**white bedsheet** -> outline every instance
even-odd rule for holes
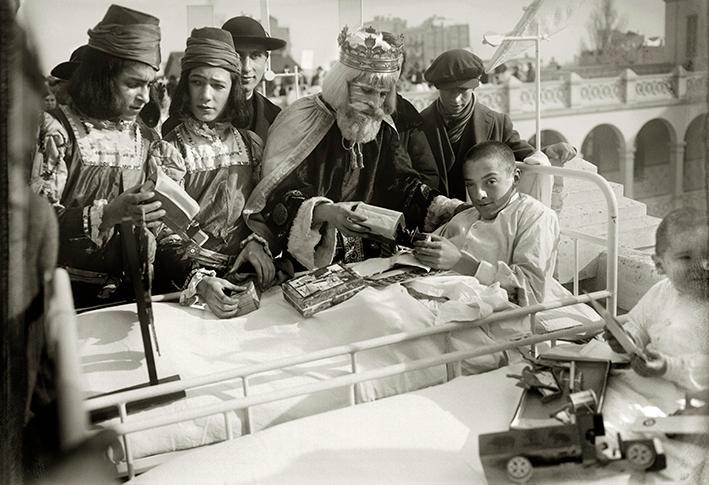
[[[418,391],[290,422],[238,439],[187,452],[129,482],[134,485],[185,484],[284,484],[301,485],[408,484],[487,484],[478,455],[478,434],[506,430],[522,391],[504,374],[519,372],[521,365],[517,364],[479,375],[458,378],[448,383]],[[701,464],[707,459],[706,450],[686,443],[663,440],[669,468],[661,472],[646,474],[629,470],[624,462],[616,462],[604,468],[569,465],[536,469],[530,484],[552,483],[570,484],[705,483]],[[651,400],[639,390],[652,394],[657,391],[657,380],[648,380],[629,373],[610,378],[604,413],[609,430],[621,427],[653,406]],[[663,402],[671,409],[678,394],[667,387]]]
[[[425,306],[413,298],[398,284],[382,290],[366,289],[350,300],[305,320],[284,300],[278,288],[265,292],[260,310],[239,318],[220,320],[207,310],[181,307],[177,304],[159,303],[153,305],[156,328],[162,355],[158,360],[159,377],[178,374],[183,378],[208,374],[333,346],[404,331],[418,330],[434,325],[434,316]],[[81,359],[88,396],[104,393],[147,381],[140,331],[134,304],[79,315],[78,322]],[[133,457],[137,458],[163,452],[199,446],[225,437],[223,416],[209,418],[134,434],[129,437]],[[252,431],[297,418],[346,406],[350,391],[345,388],[252,408]],[[351,372],[349,358],[345,356],[259,375],[249,380],[251,394],[322,380]],[[396,344],[392,347],[364,352],[358,355],[358,367],[362,370],[438,355],[444,351],[443,336]],[[366,401],[444,382],[445,368],[439,367],[360,385],[360,397]],[[188,391],[187,398],[151,410],[135,413],[135,419],[142,419],[242,396],[240,380]],[[242,434],[243,412],[229,414],[236,434]],[[520,320],[516,325],[521,330],[525,328]]]

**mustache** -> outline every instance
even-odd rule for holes
[[[347,108],[348,114],[353,115],[358,115],[356,114],[367,116],[376,120],[382,120],[386,116],[386,112],[382,109],[363,102],[356,101],[349,104]]]

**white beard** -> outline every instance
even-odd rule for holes
[[[361,113],[350,106],[345,108],[338,110],[336,114],[337,124],[344,138],[355,143],[367,143],[375,139],[380,129],[382,118]]]

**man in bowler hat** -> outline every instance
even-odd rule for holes
[[[438,189],[446,196],[465,200],[466,193],[462,168],[465,153],[472,147],[479,143],[491,140],[503,142],[513,150],[516,160],[533,164],[548,163],[541,154],[535,154],[534,148],[520,137],[507,114],[497,112],[481,104],[474,94],[474,90],[480,83],[480,78],[484,71],[483,63],[479,57],[466,49],[454,49],[445,52],[438,56],[424,74],[425,80],[432,84],[439,90],[439,98],[421,113],[424,120],[424,128],[439,169],[439,180]],[[542,151],[551,159],[563,163],[576,156],[576,150],[568,143],[558,143],[547,147]]]
[[[246,128],[257,133],[265,143],[269,127],[281,109],[255,90],[262,80],[266,67],[269,51],[281,49],[286,46],[286,41],[269,36],[259,22],[249,17],[239,16],[229,19],[221,28],[231,33],[236,50],[240,57],[241,67],[241,80],[247,100],[247,107],[249,111],[249,124]]]
[[[73,51],[69,61],[62,62],[54,67],[50,73],[54,80],[50,84],[51,89],[55,96],[58,104],[66,104],[69,100],[69,96],[66,91],[72,75],[81,63],[81,59],[88,48],[88,45],[82,45]]]

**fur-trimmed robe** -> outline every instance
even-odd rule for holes
[[[327,225],[312,227],[313,210],[319,204],[327,201],[340,202],[358,201],[402,211],[410,228],[422,225],[430,204],[437,193],[422,183],[400,138],[392,120],[388,117],[383,121],[375,140],[362,146],[364,169],[351,169],[350,153],[344,146],[342,135],[335,121],[335,112],[316,94],[300,99],[279,115],[272,126],[264,154],[262,180],[252,193],[244,212],[253,231],[266,239],[274,255],[285,249],[301,264],[307,268],[321,267],[330,263],[335,256],[336,230]]]

